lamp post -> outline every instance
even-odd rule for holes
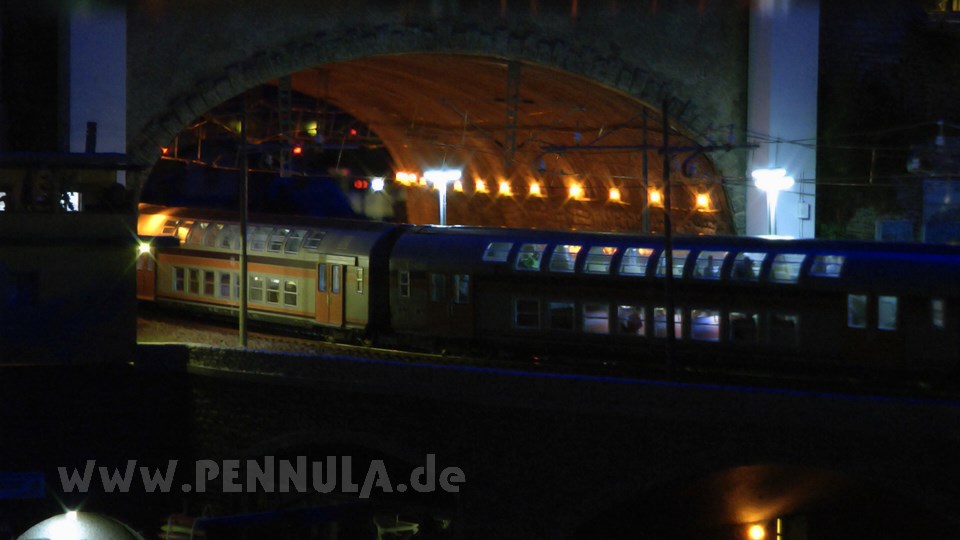
[[[447,184],[459,180],[462,175],[462,171],[458,169],[433,169],[424,171],[423,176],[426,180],[434,185],[438,191],[439,209],[439,225],[446,225],[446,198]]]
[[[769,225],[769,234],[776,235],[776,209],[779,193],[782,191],[790,189],[794,184],[794,178],[790,176],[786,175],[786,170],[782,168],[775,169],[760,169],[754,170],[751,174],[756,183],[756,186],[766,194],[767,210]]]

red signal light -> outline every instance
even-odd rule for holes
[[[357,131],[355,128],[351,128],[349,131],[349,135],[352,137],[357,135],[358,132]]]
[[[294,146],[292,150],[293,155],[301,155],[303,151],[303,148],[300,146]]]
[[[353,183],[354,189],[361,190],[365,190],[369,188],[369,181],[365,179],[356,179]]]

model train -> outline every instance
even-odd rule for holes
[[[863,370],[880,373],[920,373],[955,376],[960,370],[960,248],[954,246],[815,240],[775,240],[749,237],[683,236],[673,239],[672,267],[667,269],[662,236],[467,227],[420,226],[296,217],[254,216],[248,228],[248,303],[250,318],[313,329],[339,339],[363,339],[403,346],[449,347],[631,363],[660,362],[667,353],[685,364],[757,366],[773,370]],[[141,237],[176,237],[179,241],[145,247],[138,261],[138,299],[235,316],[238,308],[240,229],[236,214],[144,205],[140,207],[139,230]],[[668,313],[673,312],[674,338],[668,339]],[[665,287],[666,272],[672,272],[671,291]]]

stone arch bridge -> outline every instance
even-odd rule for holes
[[[369,126],[383,141],[396,167],[416,167],[439,162],[462,164],[469,176],[522,182],[533,175],[561,190],[575,177],[592,186],[586,195],[594,200],[605,199],[608,186],[622,189],[629,206],[611,211],[619,219],[638,214],[647,197],[639,182],[642,157],[655,187],[662,175],[662,158],[655,147],[662,143],[661,108],[668,106],[671,143],[683,145],[742,142],[746,115],[748,7],[744,2],[609,2],[595,5],[572,1],[492,2],[424,1],[311,2],[287,0],[238,6],[231,2],[168,1],[142,1],[128,10],[127,135],[129,155],[141,163],[153,164],[178,133],[217,105],[253,87],[291,75],[294,89],[327,100]],[[690,210],[696,193],[709,193],[714,231],[743,232],[745,205],[742,179],[746,152],[730,151],[695,156],[687,175],[672,175],[691,187],[678,193],[674,206]],[[567,146],[620,146],[620,151],[585,152]],[[675,171],[691,154],[673,156]],[[639,146],[647,135],[647,152],[622,148]],[[550,146],[566,148],[559,152],[544,152]]]

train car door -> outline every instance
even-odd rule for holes
[[[438,334],[446,337],[455,338],[469,337],[473,335],[473,308],[472,285],[469,274],[452,274],[430,273],[430,301],[428,312],[431,328]]]
[[[328,256],[321,256],[317,268],[316,315],[316,319],[318,323],[339,327],[343,326],[344,318],[344,271],[346,267],[355,264],[355,259],[350,257]]]
[[[138,253],[136,264],[137,284],[137,298],[144,300],[155,300],[156,268],[155,262],[152,252],[148,251]]]

